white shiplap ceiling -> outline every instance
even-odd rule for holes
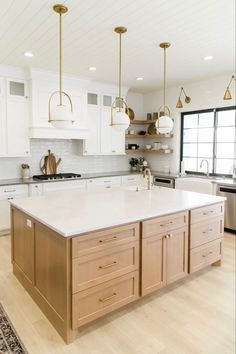
[[[169,41],[171,45],[167,52],[167,62],[168,86],[179,85],[189,82],[227,73],[231,74],[234,70],[235,60],[235,0],[68,0],[60,2],[68,6],[69,12],[63,16],[63,72],[107,82],[117,83],[118,49],[118,35],[113,32],[114,27],[121,25],[127,26],[128,31],[123,37],[123,84],[138,92],[147,92],[162,87],[163,77],[163,52],[158,46],[161,41]],[[31,66],[56,71],[58,67],[58,16],[51,10],[56,1],[49,0],[0,0],[1,15],[0,28],[0,64],[4,64],[25,67]],[[26,51],[34,52],[34,57],[30,59],[23,56]],[[209,54],[215,58],[210,62],[202,59]],[[93,73],[87,69],[92,65],[98,69]],[[144,77],[143,81],[136,81],[137,76]]]

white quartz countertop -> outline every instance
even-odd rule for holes
[[[137,192],[127,187],[119,190],[99,191],[63,191],[46,196],[28,198],[11,200],[11,204],[27,214],[55,231],[65,237],[73,236],[100,229],[138,221],[204,206],[224,201],[226,199],[216,196],[159,187],[154,187],[150,190],[141,190]]]

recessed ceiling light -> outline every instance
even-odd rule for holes
[[[209,55],[210,56],[206,56],[205,55],[204,60],[209,61],[207,60],[212,60],[213,58],[213,56]]]
[[[139,81],[143,81],[143,77],[137,77],[136,80]]]
[[[88,68],[90,69],[88,70],[92,71],[96,71],[96,67],[92,67],[94,66]]]
[[[29,57],[33,57],[34,55],[34,54],[30,52],[26,52],[25,51],[24,56]]]

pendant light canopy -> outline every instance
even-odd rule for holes
[[[128,112],[128,107],[126,103],[122,97],[121,96],[121,44],[122,34],[128,31],[125,27],[115,27],[114,31],[119,34],[119,95],[112,104],[111,107],[111,123],[110,125],[116,130],[121,132],[126,130],[129,127],[130,121],[128,114],[126,114],[126,109]]]
[[[72,101],[70,97],[67,93],[62,90],[62,15],[68,11],[68,9],[66,6],[59,4],[53,6],[53,10],[59,14],[59,71],[59,90],[52,93],[49,99],[49,122],[56,128],[69,128],[74,124],[73,117],[73,112]],[[55,106],[51,107],[52,103],[52,98],[59,93],[59,104]],[[63,95],[67,101],[67,105],[64,105],[62,99]]]
[[[236,80],[234,75],[233,74],[228,85],[224,94],[223,100],[224,98],[224,100],[228,100],[232,99],[232,96],[229,88],[233,80],[235,81]]]
[[[185,97],[185,103],[189,104],[191,101],[191,100],[190,96],[187,96],[185,91],[182,86],[181,88],[178,100],[176,106],[176,108],[183,108],[183,105],[181,99],[181,94],[184,93]]]
[[[158,118],[155,123],[157,132],[161,134],[166,134],[171,132],[173,128],[173,121],[171,117],[170,116],[170,110],[168,106],[166,104],[166,49],[170,47],[170,43],[164,42],[160,44],[160,48],[164,49],[164,105],[159,108],[158,117]]]

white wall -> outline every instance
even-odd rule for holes
[[[31,175],[38,174],[42,174],[39,167],[40,160],[42,156],[47,155],[49,149],[58,157],[62,157],[62,161],[58,168],[58,172],[86,173],[118,171],[125,171],[129,170],[129,165],[128,161],[130,157],[122,156],[83,156],[79,154],[81,141],[71,140],[63,140],[31,139],[31,157],[23,158],[0,158],[0,179],[8,179],[20,177],[20,167],[21,163],[29,163],[31,170]]]
[[[135,115],[135,119],[141,119],[139,120],[145,119],[144,115],[143,104],[143,100],[144,96],[142,94],[129,91],[127,95],[127,101],[128,107],[129,107],[134,111]]]
[[[181,86],[169,88],[167,90],[167,95],[166,102],[171,111],[171,115],[174,119],[174,135],[173,139],[169,139],[168,142],[175,152],[170,155],[165,155],[147,154],[146,156],[153,170],[160,171],[170,168],[171,172],[179,172],[180,148],[180,117],[182,112],[212,108],[216,108],[235,105],[235,85],[232,84],[231,89],[232,96],[234,99],[228,101],[224,101],[223,98],[224,92],[232,74],[231,72],[227,75],[221,76],[210,79],[189,84],[183,84],[186,94],[191,97],[191,104],[184,104],[184,99],[182,100],[184,107],[181,109],[175,109]],[[157,110],[163,103],[163,91],[157,91],[151,93],[145,94],[143,100],[143,112],[145,118],[147,113],[159,111]]]

